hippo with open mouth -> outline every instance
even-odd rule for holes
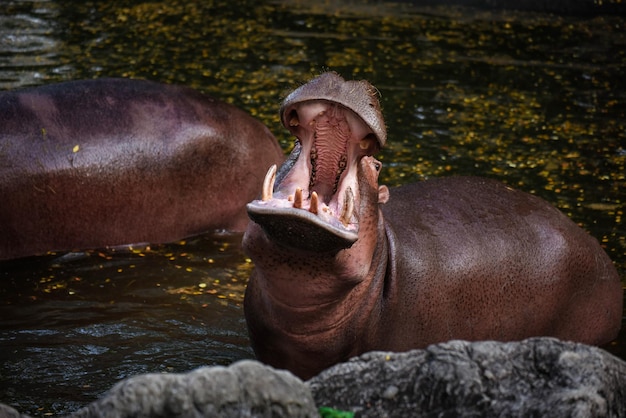
[[[623,294],[618,273],[598,242],[550,204],[537,197],[512,189],[494,180],[472,177],[452,177],[425,181],[392,189],[377,184],[382,164],[372,157],[386,142],[386,132],[375,89],[365,81],[345,81],[333,72],[323,74],[289,94],[280,111],[283,124],[298,138],[293,151],[281,168],[269,168],[260,197],[246,206],[251,219],[242,242],[255,266],[245,294],[245,315],[254,351],[260,360],[308,379],[333,364],[370,350],[403,351],[453,339],[510,341],[535,336],[550,336],[592,344],[605,344],[616,336],[621,324]]]

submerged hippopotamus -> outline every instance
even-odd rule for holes
[[[263,185],[262,198],[247,205],[252,221],[245,232],[243,246],[255,265],[245,296],[245,314],[254,351],[259,359],[276,367],[289,369],[302,378],[310,377],[333,364],[370,350],[402,351],[452,339],[517,341],[531,336],[550,336],[593,344],[605,344],[618,334],[622,312],[622,289],[616,269],[598,242],[547,202],[489,179],[470,177],[455,177],[424,181],[390,190],[377,183],[382,164],[371,156],[385,143],[386,133],[375,90],[368,82],[345,81],[335,73],[326,73],[288,95],[281,109],[282,122],[298,138],[292,154],[278,171],[271,168]]]
[[[245,205],[257,196],[268,166],[284,161],[280,146],[265,126],[241,110],[188,88],[130,79],[100,79],[56,84],[35,88],[0,93],[0,259],[26,256],[53,250],[82,249],[143,242],[167,242],[204,232],[216,230],[243,231],[248,223]]]

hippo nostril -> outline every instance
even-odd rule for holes
[[[375,150],[377,142],[376,136],[373,133],[369,133],[369,134],[362,138],[359,144],[360,149],[367,152],[368,156],[374,154],[376,150]]]
[[[298,114],[296,110],[295,109],[291,111],[288,118],[288,125],[291,127],[295,127],[299,126],[300,123]]]

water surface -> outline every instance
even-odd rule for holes
[[[388,146],[379,156],[384,165],[381,181],[391,186],[448,175],[477,175],[495,178],[549,200],[600,240],[624,277],[626,270],[626,235],[623,217],[626,187],[626,20],[618,16],[562,16],[453,8],[414,8],[408,5],[341,5],[330,8],[325,2],[218,1],[26,1],[10,0],[0,3],[0,90],[75,79],[111,76],[141,78],[188,85],[239,106],[267,124],[288,152],[292,142],[276,116],[283,95],[325,69],[334,69],[348,78],[366,78],[379,88],[389,133]],[[241,251],[240,236],[203,236],[177,243],[123,251],[102,250],[48,255],[0,263],[0,400],[34,416],[70,412],[98,397],[118,380],[143,372],[183,372],[203,365],[226,364],[251,356],[241,305],[244,287],[253,266]],[[626,359],[626,335],[622,334],[608,349]]]

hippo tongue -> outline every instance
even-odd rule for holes
[[[321,252],[334,252],[350,247],[357,239],[357,231],[348,229],[333,217],[325,217],[317,212],[320,206],[324,208],[324,204],[318,202],[317,193],[313,191],[309,210],[302,208],[302,190],[296,190],[293,202],[286,206],[284,199],[279,205],[272,195],[276,173],[276,166],[272,166],[267,173],[263,186],[262,199],[253,201],[247,205],[248,214],[253,221],[261,226],[270,239],[283,245],[308,251]],[[349,186],[345,193],[343,209],[339,219],[345,223],[351,218],[354,207],[354,196]]]

